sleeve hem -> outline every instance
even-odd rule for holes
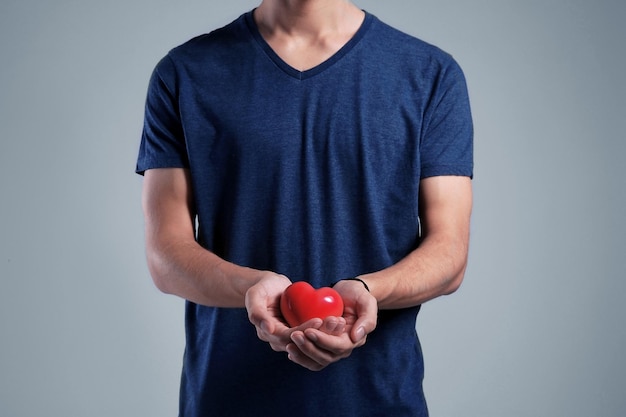
[[[469,165],[442,165],[436,166],[423,168],[421,174],[420,179],[423,179],[436,176],[466,176],[473,180],[473,166]]]

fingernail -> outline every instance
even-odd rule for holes
[[[364,327],[359,327],[356,332],[356,336],[358,341],[362,340],[365,336],[365,331]]]
[[[292,339],[296,344],[300,345],[303,344],[305,340],[303,335],[301,334],[294,334],[292,335]]]

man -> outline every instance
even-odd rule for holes
[[[156,67],[148,91],[145,125],[136,172],[145,175],[143,196],[148,266],[158,289],[186,299],[186,347],[181,385],[180,416],[426,416],[427,410],[422,390],[423,361],[414,323],[421,303],[456,290],[462,281],[467,259],[471,205],[472,125],[464,77],[456,62],[443,51],[395,30],[345,0],[263,0],[260,6],[225,27],[192,40],[171,51]],[[344,316],[313,320],[290,329],[280,314],[278,298],[289,284],[304,279],[316,287],[333,285],[345,301]]]

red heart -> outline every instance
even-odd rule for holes
[[[286,321],[291,327],[295,327],[313,318],[325,318],[329,316],[342,316],[344,306],[343,301],[338,292],[329,287],[323,287],[319,289],[315,289],[307,282],[301,281],[292,284],[285,290],[281,297],[280,304],[281,312]]]

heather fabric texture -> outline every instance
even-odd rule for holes
[[[441,175],[472,176],[472,123],[466,85],[461,69],[450,55],[431,45],[393,29],[369,13],[353,39],[327,61],[303,73],[284,63],[261,37],[250,12],[225,27],[194,39],[170,51],[158,64],[149,84],[144,127],[136,172],[171,166],[190,169],[196,206],[199,244],[229,261],[254,268],[277,271],[294,281],[305,280],[319,287],[343,278],[383,269],[399,261],[418,245],[418,196],[420,179]],[[348,358],[314,373],[288,361],[285,353],[277,353],[258,339],[244,309],[213,308],[186,302],[186,346],[181,385],[180,416],[395,416],[427,416],[422,388],[423,359],[414,324],[420,307],[380,312],[379,323],[365,345]]]

